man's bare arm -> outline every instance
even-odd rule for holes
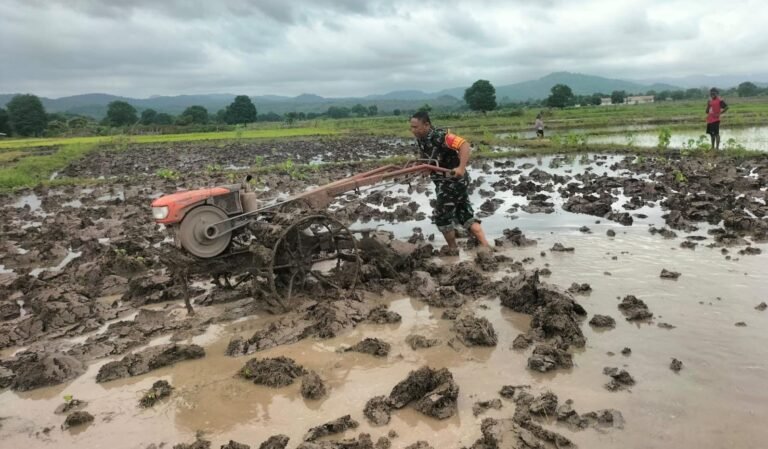
[[[470,155],[471,149],[469,142],[464,142],[458,150],[459,154],[460,163],[458,167],[454,171],[457,176],[462,176],[466,171],[466,167],[468,163]]]

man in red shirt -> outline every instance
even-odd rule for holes
[[[728,110],[727,104],[719,97],[719,93],[717,88],[714,87],[710,89],[710,95],[711,99],[708,102],[706,110],[707,116],[707,124],[706,133],[710,135],[711,141],[712,149],[719,150],[720,140],[719,130],[720,122],[720,116]]]

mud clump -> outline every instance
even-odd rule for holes
[[[139,406],[146,408],[154,406],[155,403],[162,399],[171,395],[173,388],[166,380],[159,380],[154,383],[149,391],[146,392],[139,401]]]
[[[421,440],[414,443],[404,448],[406,449],[434,449],[428,442]]]
[[[543,416],[554,416],[556,412],[558,404],[558,398],[553,392],[545,392],[533,400],[529,406],[529,412],[534,415]]]
[[[625,356],[630,356],[632,352],[631,348],[627,347],[626,347],[622,349],[621,354]]]
[[[574,409],[572,400],[568,399],[557,408],[556,413],[556,418],[558,422],[568,425],[572,430],[577,431],[591,427],[599,429],[611,427],[622,429],[624,424],[624,418],[620,411],[612,409],[606,409],[580,414]]]
[[[523,417],[499,420],[491,418],[484,418],[481,424],[481,430],[482,436],[471,445],[468,449],[499,449],[503,448],[516,449],[527,449],[551,447],[565,448],[574,447],[571,441],[559,434],[549,431],[534,423],[526,412],[524,420]]]
[[[535,347],[532,354],[527,361],[528,368],[535,371],[546,372],[556,369],[568,369],[573,367],[572,355],[569,353],[552,345],[546,344],[540,344]]]
[[[567,292],[574,294],[588,294],[592,292],[592,288],[591,287],[588,283],[581,283],[583,284],[576,283],[572,283],[572,285],[568,288]]]
[[[504,385],[499,392],[500,396],[506,399],[513,399],[517,392],[520,392],[531,387],[527,385]]]
[[[615,319],[609,316],[596,314],[589,322],[590,325],[597,328],[614,328],[616,324]]]
[[[673,358],[670,364],[670,369],[675,372],[679,372],[683,367],[683,363],[679,360],[675,358]]]
[[[318,374],[313,371],[309,371],[302,379],[301,390],[301,394],[305,399],[316,400],[321,398],[327,394],[327,388],[325,384]]]
[[[77,411],[70,413],[66,418],[61,428],[65,430],[74,427],[79,426],[90,423],[94,421],[94,417],[89,413],[85,411]]]
[[[492,324],[485,317],[479,317],[469,314],[459,315],[454,324],[454,329],[462,343],[468,346],[497,346],[498,338]]]
[[[536,245],[537,241],[528,239],[526,237],[520,229],[516,227],[513,229],[505,229],[503,232],[503,238],[494,239],[495,246],[504,248],[509,247],[524,247]]]
[[[73,398],[72,398],[64,403],[58,406],[54,412],[56,414],[67,414],[72,411],[85,407],[88,402]]]
[[[606,235],[609,237],[614,237],[616,236],[616,232],[614,230],[610,229],[608,231],[607,229]]]
[[[107,382],[112,380],[144,374],[152,370],[171,365],[183,360],[196,359],[206,356],[203,348],[197,345],[190,345],[168,344],[148,348],[138,353],[130,354],[118,361],[112,361],[102,366],[99,371],[96,378],[97,383]]]
[[[550,248],[551,251],[556,252],[574,252],[576,248],[570,247],[566,247],[560,243],[559,242],[554,244],[552,248]]]
[[[768,310],[768,304],[765,303],[767,302],[762,302],[756,306],[755,309],[759,311],[765,311],[767,308]]]
[[[480,401],[476,402],[472,407],[474,417],[484,413],[490,409],[494,409],[498,410],[502,408],[502,404],[501,400],[497,399],[492,399],[494,400]]]
[[[181,443],[173,446],[173,449],[210,449],[211,445],[211,442],[203,439],[198,435],[195,442],[190,444]]]
[[[378,357],[386,357],[389,353],[391,348],[390,344],[379,339],[375,338],[366,338],[344,351],[346,352],[356,352],[368,354]]]
[[[412,295],[422,298],[427,298],[431,297],[436,293],[438,285],[429,273],[424,271],[414,271],[411,276],[408,286],[408,292]]]
[[[513,340],[512,347],[513,349],[522,350],[527,349],[533,342],[532,338],[524,334],[520,334]]]
[[[278,434],[270,437],[265,441],[260,444],[259,449],[284,449],[287,447],[289,440],[290,440],[288,436],[282,434]]]
[[[454,287],[457,292],[467,295],[484,294],[488,292],[487,288],[491,285],[487,277],[477,270],[471,262],[462,262],[453,266],[445,282],[440,285],[449,285]]]
[[[377,324],[387,324],[398,323],[402,321],[402,317],[398,313],[388,310],[386,306],[378,306],[372,309],[367,319],[370,322]]]
[[[374,449],[374,444],[369,434],[362,433],[356,438],[339,440],[335,440],[319,442],[303,442],[295,449]]]
[[[294,343],[309,337],[316,336],[320,338],[331,338],[353,328],[359,323],[367,319],[371,311],[370,304],[350,299],[313,303],[303,309],[271,323],[263,329],[255,332],[253,336],[247,340],[240,337],[232,338],[226,350],[226,354],[232,356],[245,355],[282,345]]]
[[[250,446],[245,444],[236,442],[232,440],[231,440],[226,444],[221,446],[221,449],[250,449]]]
[[[360,425],[358,422],[352,419],[350,415],[346,415],[342,417],[316,427],[311,428],[303,438],[304,442],[312,442],[322,437],[344,432],[349,429],[356,428]]]
[[[565,343],[579,347],[584,347],[586,340],[579,326],[579,320],[586,315],[586,311],[577,303],[571,295],[545,283],[540,282],[538,271],[527,271],[510,280],[506,280],[499,289],[499,293],[502,305],[520,313],[532,314],[531,327],[528,337],[534,340],[543,341],[553,338],[558,338]]]
[[[653,317],[653,315],[645,303],[633,295],[627,295],[618,306],[620,310],[626,317],[627,321],[647,320]]]
[[[83,362],[74,357],[60,353],[50,352],[23,351],[12,359],[0,362],[6,370],[2,384],[8,384],[13,391],[27,391],[47,386],[57,385],[77,377],[84,373],[86,368]],[[8,370],[14,374],[9,375]]]
[[[459,387],[455,382],[451,373],[446,369],[434,370],[428,367],[423,367],[418,370],[410,372],[407,378],[396,385],[391,392],[389,398],[391,406],[396,409],[400,409],[410,404],[421,413],[439,419],[445,419],[454,415],[457,411],[457,403]]]
[[[438,339],[432,339],[425,337],[421,335],[410,335],[406,337],[405,341],[413,350],[424,349],[439,345],[442,342]]]
[[[681,275],[681,273],[672,271],[668,271],[667,269],[662,269],[660,276],[663,279],[670,279],[674,280],[678,279]]]
[[[458,308],[462,306],[467,302],[464,296],[457,292],[455,288],[451,286],[443,286],[438,288],[436,292],[431,296],[423,300],[432,307],[451,308]]]
[[[484,271],[489,272],[493,272],[498,270],[499,264],[492,252],[488,250],[480,249],[477,253],[475,259],[475,263]]]
[[[392,407],[389,399],[385,396],[376,396],[368,400],[363,411],[364,416],[374,425],[379,426],[385,425],[389,423],[391,418],[391,411]]]
[[[303,367],[299,365],[292,359],[281,356],[276,358],[259,359],[255,358],[248,361],[243,368],[239,371],[239,375],[245,379],[252,380],[254,384],[263,385],[274,388],[280,388],[290,385],[298,378],[306,373]]]
[[[611,381],[604,385],[610,391],[617,391],[626,389],[635,384],[634,378],[625,370],[614,367],[604,367],[603,373],[611,377]]]

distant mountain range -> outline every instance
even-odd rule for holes
[[[293,111],[300,112],[324,112],[331,106],[343,106],[350,107],[358,103],[368,106],[376,104],[379,110],[389,112],[395,109],[413,110],[428,102],[432,107],[453,108],[463,105],[464,86],[431,93],[415,90],[403,90],[363,97],[327,98],[308,93],[292,97],[273,95],[255,96],[251,97],[260,113],[274,112],[280,114]],[[696,87],[714,85],[728,88],[744,80],[726,83],[705,77],[688,77],[672,84],[658,80],[652,81],[630,81],[566,72],[556,72],[535,80],[496,86],[497,101],[521,101],[547,98],[554,84],[566,84],[577,94],[584,95],[598,93],[610,94],[613,90],[623,90],[629,93],[643,93],[649,90],[672,90],[688,87],[694,82]],[[65,112],[101,118],[106,114],[107,106],[111,101],[120,100],[126,101],[140,110],[149,108],[172,114],[178,114],[191,105],[201,105],[213,114],[230,104],[234,98],[235,94],[222,94],[157,96],[141,99],[123,97],[106,94],[94,93],[52,99],[40,97],[48,112]],[[4,106],[16,94],[0,94],[0,106]]]

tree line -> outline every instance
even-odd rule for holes
[[[330,106],[325,112],[289,112],[283,115],[272,112],[259,114],[251,99],[245,95],[239,95],[226,107],[212,114],[203,106],[193,104],[176,116],[150,109],[138,110],[126,101],[114,101],[108,104],[106,116],[99,123],[90,117],[60,113],[47,113],[40,100],[36,95],[26,94],[14,96],[5,108],[0,108],[0,135],[25,137],[74,133],[93,133],[92,127],[118,128],[135,127],[165,127],[176,126],[188,129],[196,126],[215,125],[241,125],[259,121],[292,123],[296,121],[322,118],[341,119],[355,117],[374,117],[382,114],[376,105]],[[566,84],[558,84],[552,87],[548,99],[513,102],[506,98],[497,102],[495,87],[487,80],[477,80],[464,93],[465,105],[455,111],[469,110],[483,113],[494,110],[544,106],[560,108],[576,106],[600,105],[609,97],[611,104],[622,104],[630,94],[625,91],[614,91],[609,94],[599,92],[589,95],[576,95]],[[653,96],[655,101],[704,99],[708,97],[708,89],[691,88],[682,90],[648,91],[636,94]],[[759,87],[754,83],[746,81],[733,88],[724,90],[723,95],[745,97],[768,96],[768,87]],[[395,109],[389,115],[409,114],[416,111]],[[431,111],[432,107],[428,103],[417,109]]]

